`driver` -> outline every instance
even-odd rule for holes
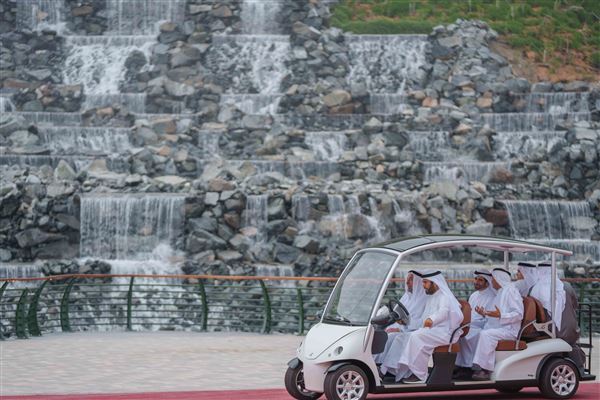
[[[467,335],[459,339],[460,349],[456,361],[456,365],[460,367],[454,377],[456,379],[466,379],[471,378],[474,352],[480,332],[483,328],[486,322],[486,317],[475,311],[478,306],[484,309],[492,309],[497,294],[492,285],[492,274],[487,270],[475,270],[474,285],[476,291],[469,296],[469,303],[471,307],[471,321],[469,331]]]
[[[499,340],[516,340],[519,332],[524,311],[522,298],[519,293],[518,289],[512,284],[510,272],[502,268],[495,268],[492,272],[492,285],[498,291],[493,306],[494,310],[487,310],[481,307],[476,307],[476,312],[488,318],[483,330],[480,331],[478,340],[473,359],[473,366],[477,365],[481,369],[473,374],[472,379],[482,381],[489,380],[495,365],[495,350]]]
[[[397,382],[401,379],[403,383],[414,383],[426,380],[428,373],[428,361],[435,348],[449,343],[452,332],[459,327],[463,319],[463,315],[460,304],[452,293],[440,271],[422,273],[424,290],[427,295],[427,300],[423,314],[423,327],[406,335],[396,338],[388,355],[381,368],[383,374],[390,372],[395,374]],[[397,345],[403,350],[399,359],[393,359],[389,356]]]
[[[377,364],[381,364],[387,356],[393,342],[396,337],[406,332],[414,331],[422,326],[422,316],[426,301],[426,295],[422,283],[421,273],[410,269],[405,280],[405,291],[399,302],[408,310],[410,318],[408,325],[404,325],[399,322],[394,323],[384,330],[388,333],[388,337],[384,351],[374,356],[374,359]],[[397,360],[400,356],[400,354],[392,355]]]

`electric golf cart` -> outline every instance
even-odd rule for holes
[[[431,235],[405,238],[358,251],[349,262],[333,289],[319,322],[312,327],[297,350],[297,357],[289,362],[285,378],[286,387],[290,395],[299,400],[317,399],[324,394],[328,400],[364,400],[369,393],[399,393],[480,389],[495,389],[502,392],[517,392],[525,387],[538,387],[545,397],[564,399],[575,395],[580,381],[596,379],[591,373],[591,341],[587,361],[577,362],[573,356],[574,348],[564,340],[557,337],[557,329],[534,298],[524,297],[524,317],[518,339],[514,341],[500,341],[496,349],[496,365],[489,381],[456,380],[452,378],[457,353],[459,349],[458,337],[467,333],[470,320],[470,308],[467,302],[461,301],[464,317],[462,325],[454,332],[448,345],[436,348],[430,360],[430,372],[425,383],[399,383],[381,378],[373,356],[383,351],[388,336],[381,324],[382,316],[378,314],[388,287],[391,283],[401,262],[418,253],[434,251],[468,251],[472,248],[482,251],[503,253],[504,268],[508,269],[511,254],[536,252],[551,258],[551,277],[552,309],[550,315],[555,315],[556,255],[571,256],[571,251],[516,240],[481,236],[447,235]],[[502,260],[502,254],[497,254],[498,260]],[[400,316],[394,314],[392,320]]]

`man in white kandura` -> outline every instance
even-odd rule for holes
[[[479,307],[487,310],[492,309],[497,294],[492,285],[492,274],[487,270],[475,270],[474,286],[476,290],[469,298],[469,303],[471,307],[471,321],[468,334],[459,339],[460,351],[457,356],[456,364],[459,368],[454,375],[454,379],[469,379],[472,374],[473,359],[476,346],[479,338],[479,334],[486,322],[486,317],[474,310]]]
[[[517,281],[513,283],[515,287],[519,290],[520,294],[524,297],[528,296],[530,291],[534,285],[538,282],[538,271],[536,265],[530,263],[524,262],[518,262]]]
[[[407,275],[405,281],[405,291],[403,295],[400,299],[400,303],[409,311],[410,321],[408,325],[404,325],[397,322],[389,326],[386,330],[388,337],[384,351],[374,356],[374,359],[377,364],[381,364],[387,355],[396,337],[408,332],[410,332],[420,328],[423,324],[422,315],[427,300],[420,273],[411,269]],[[400,357],[399,353],[396,358]]]
[[[382,365],[381,370],[383,374],[389,372],[395,375],[397,381],[402,380],[403,383],[416,383],[426,380],[428,373],[428,361],[435,348],[439,346],[448,345],[453,331],[460,326],[463,318],[460,304],[452,293],[440,271],[422,273],[423,286],[428,297],[423,314],[423,327],[403,337],[405,344],[399,343],[397,337],[392,345],[403,349],[400,358],[392,359],[392,348]]]
[[[551,271],[551,264],[546,262],[542,263],[538,264],[538,274],[539,278],[537,282],[531,290],[530,295],[531,296],[539,300],[547,313],[548,319],[552,319],[558,331],[560,331],[562,326],[562,315],[564,311],[566,302],[566,294],[563,282],[556,276],[556,299],[555,303],[556,315],[552,316],[551,285],[552,276]]]
[[[522,297],[517,289],[512,282],[510,272],[502,268],[495,268],[492,272],[492,285],[497,291],[496,299],[493,305],[494,310],[487,310],[480,307],[476,307],[476,312],[488,318],[484,329],[480,331],[478,340],[473,359],[473,365],[482,368],[473,374],[472,379],[481,381],[489,380],[495,365],[495,351],[498,341],[503,340],[516,340],[520,329],[524,310]]]

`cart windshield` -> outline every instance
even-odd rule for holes
[[[368,251],[357,255],[341,276],[332,294],[327,308],[324,313],[322,322],[349,325],[368,325],[371,313],[377,299],[378,294],[388,274],[394,263],[396,256],[376,251]]]

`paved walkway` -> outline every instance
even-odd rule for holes
[[[230,333],[158,332],[81,332],[51,334],[27,340],[11,340],[0,343],[0,396],[18,395],[152,393],[147,395],[73,396],[68,399],[146,398],[199,399],[290,399],[282,389],[286,363],[293,357],[302,337],[291,335],[270,335]],[[592,384],[579,398],[598,398],[599,384]],[[594,371],[598,377],[600,339],[595,338]],[[591,397],[584,396],[588,392],[596,393]],[[245,390],[233,395],[232,390]],[[207,391],[230,391],[221,393]],[[238,393],[247,393],[240,397]]]

